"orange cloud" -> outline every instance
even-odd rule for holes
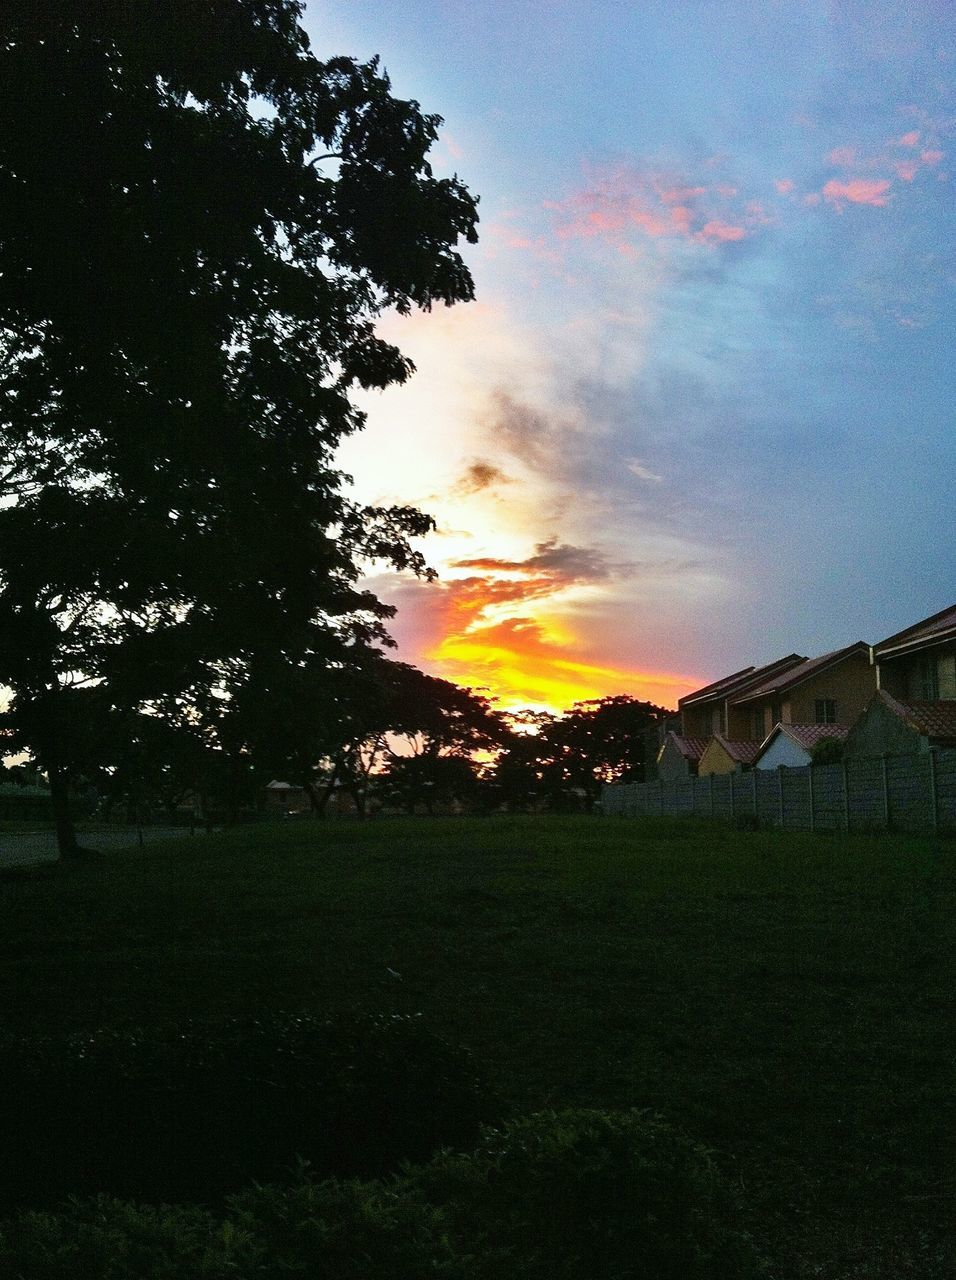
[[[447,576],[433,584],[402,583],[393,599],[399,607],[393,628],[403,653],[426,670],[465,685],[486,688],[506,709],[532,705],[560,712],[579,700],[626,692],[668,707],[675,705],[677,698],[704,682],[697,677],[638,668],[593,657],[593,649],[571,630],[561,620],[569,601],[579,600],[582,592],[602,591],[616,576],[639,567],[613,563],[597,548],[562,543],[555,539],[536,544],[531,554],[520,558],[482,554],[450,562]],[[450,576],[463,570],[467,576]]]
[[[447,678],[487,688],[505,708],[532,706],[561,712],[577,701],[624,693],[674,708],[678,698],[700,686],[699,678],[664,672],[598,665],[577,660],[564,644],[556,643],[533,617],[516,617],[463,634],[448,634],[429,656],[431,664]]]
[[[870,180],[857,178],[843,182],[832,180],[826,183],[822,190],[823,197],[837,205],[845,201],[877,207],[885,206],[887,202],[887,194],[891,185],[890,180]]]

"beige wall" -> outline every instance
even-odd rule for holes
[[[876,689],[875,667],[871,666],[866,652],[851,655],[838,664],[810,677],[785,693],[754,702],[732,707],[728,737],[739,740],[760,741],[775,725],[774,712],[779,711],[780,722],[787,724],[812,724],[816,722],[815,704],[818,699],[833,699],[836,703],[836,724],[852,725],[862,714]],[[755,710],[762,718],[762,732],[758,732],[754,722]]]

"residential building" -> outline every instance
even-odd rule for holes
[[[956,747],[956,699],[900,701],[885,689],[880,689],[873,697],[864,713],[851,728],[846,738],[846,755],[851,756],[868,756],[924,752],[935,748]]]
[[[860,641],[841,649],[799,662],[773,674],[756,686],[737,691],[728,698],[726,734],[734,740],[763,742],[777,724],[849,726],[862,714],[877,686],[875,672],[870,660],[870,646]]]
[[[701,755],[698,766],[698,776],[743,772],[752,768],[760,750],[761,743],[731,740],[718,733],[713,735]]]
[[[683,737],[710,739],[713,734],[730,735],[730,707],[734,699],[767,682],[777,675],[806,661],[803,655],[792,654],[761,667],[750,666],[690,694],[679,700],[678,707],[681,718],[681,731]],[[749,732],[736,737],[750,738]],[[762,740],[764,734],[760,734],[757,740]]]
[[[656,774],[659,779],[668,781],[697,776],[700,759],[707,744],[707,740],[703,738],[688,738],[674,731],[670,731],[666,735],[656,759]]]
[[[820,741],[829,740],[845,741],[848,733],[848,726],[824,723],[792,725],[777,723],[761,746],[754,763],[756,769],[769,770],[781,767],[801,767],[812,763],[812,750]]]
[[[956,700],[956,604],[927,618],[873,646],[872,652],[878,687],[904,703]]]

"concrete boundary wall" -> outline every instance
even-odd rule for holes
[[[610,816],[694,816],[729,821],[751,821],[790,830],[956,830],[956,749],[902,755],[849,759],[837,765],[764,770],[677,780],[604,786],[602,797],[603,814]]]

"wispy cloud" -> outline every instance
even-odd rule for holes
[[[628,459],[627,468],[633,475],[642,480],[659,483],[662,481],[662,476],[653,472],[645,466],[643,462],[637,458]]]
[[[845,181],[829,180],[822,189],[822,195],[828,201],[838,206],[846,202],[883,208],[887,203],[891,182],[885,179],[873,180],[855,178]]]
[[[666,174],[634,164],[591,170],[583,188],[546,205],[552,216],[554,235],[558,241],[603,239],[620,251],[627,251],[643,238],[651,240],[681,240],[713,245],[742,240],[753,233],[754,223],[739,200],[739,183],[713,179],[709,173],[705,182]]]

